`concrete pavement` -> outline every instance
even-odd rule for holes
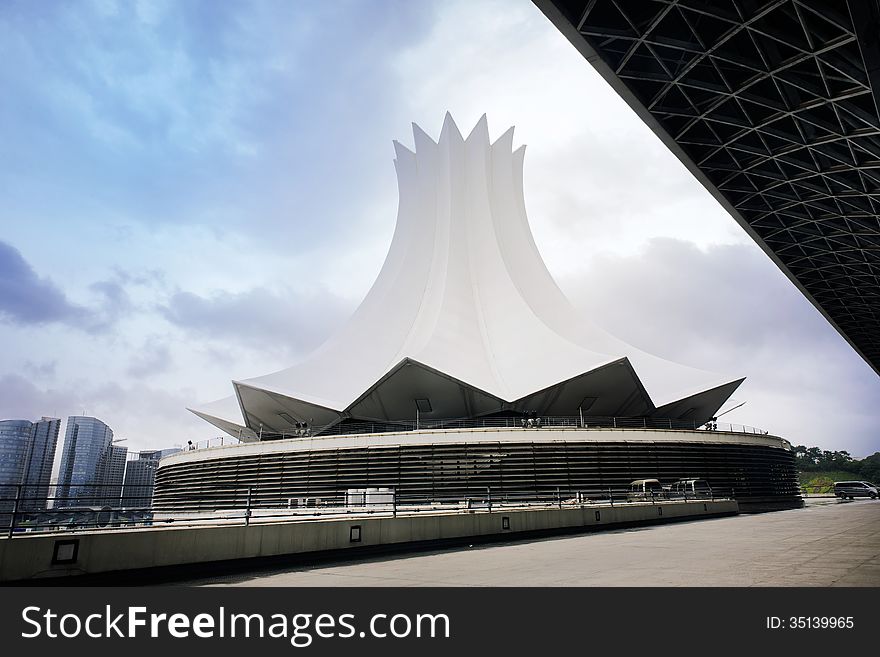
[[[811,500],[804,509],[694,521],[658,526],[568,536],[373,558],[351,562],[294,567],[185,582],[194,585],[294,586],[774,586],[880,586],[880,501],[839,502],[832,500]]]

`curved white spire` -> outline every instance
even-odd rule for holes
[[[235,383],[240,405],[246,414],[268,396],[274,399],[273,416],[283,404],[288,414],[322,423],[350,410],[351,405],[407,358],[503,402],[513,402],[627,357],[650,397],[646,411],[721,385],[737,383],[652,356],[608,334],[573,308],[550,275],[536,247],[528,223],[523,196],[523,147],[513,150],[513,127],[491,145],[485,114],[465,140],[448,112],[438,142],[413,123],[414,151],[394,141],[400,200],[396,228],[386,261],[364,301],[341,330],[301,363],[275,373]],[[198,414],[234,422],[234,412],[216,413],[216,407]],[[245,422],[252,427],[267,420],[256,413]]]

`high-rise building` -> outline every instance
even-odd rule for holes
[[[0,424],[0,510],[8,512],[13,510],[14,504],[25,470],[33,433],[33,423],[26,420],[2,420]]]
[[[156,470],[160,460],[164,457],[182,451],[178,448],[168,448],[170,449],[143,451],[138,453],[136,458],[129,460],[126,466],[124,484],[122,496],[122,507],[144,509],[151,506]]]
[[[111,460],[113,432],[107,424],[93,417],[81,416],[70,416],[67,421],[65,440],[60,467],[55,507],[88,506],[103,505]]]
[[[120,503],[126,466],[127,452],[127,448],[115,445],[111,445],[104,478],[103,487],[104,496],[103,501],[104,506],[118,507]]]
[[[24,486],[20,508],[26,511],[46,510],[51,476],[60,428],[60,418],[42,417],[40,421],[33,423],[31,442],[22,480]]]
[[[27,420],[0,420],[0,507],[11,511],[14,501],[18,496],[18,511],[33,511],[45,509],[60,423],[59,419],[43,417],[40,421],[34,423]]]

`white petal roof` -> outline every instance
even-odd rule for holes
[[[400,199],[396,229],[383,269],[363,302],[340,331],[304,360],[280,371],[235,383],[236,396],[192,411],[230,433],[265,420],[241,415],[271,398],[284,415],[320,422],[347,413],[354,402],[405,361],[439,372],[462,384],[505,402],[513,402],[625,358],[638,376],[637,384],[650,398],[651,411],[715,388],[723,395],[708,415],[714,413],[742,380],[725,378],[650,355],[614,337],[572,307],[547,270],[531,235],[523,197],[523,146],[513,150],[513,127],[490,145],[486,116],[482,117],[465,140],[448,112],[437,143],[413,123],[414,152],[394,141]]]

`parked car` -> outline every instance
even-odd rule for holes
[[[658,479],[640,479],[631,482],[627,497],[627,501],[650,501],[663,496],[663,489]]]
[[[843,481],[834,483],[834,494],[842,499],[848,499],[852,500],[856,497],[869,497],[874,500],[880,497],[880,490],[876,485],[869,482],[861,481]]]
[[[698,478],[684,478],[673,482],[665,489],[670,498],[703,499],[712,497],[712,489],[707,480]]]

